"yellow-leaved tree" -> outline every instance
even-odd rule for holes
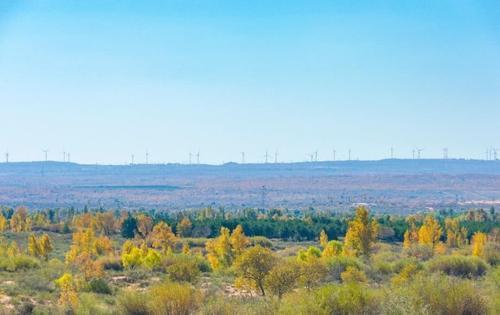
[[[425,245],[430,247],[434,249],[440,238],[442,234],[442,230],[440,225],[438,221],[431,215],[427,215],[424,220],[423,224],[420,228],[418,234],[418,243],[421,245]]]
[[[169,253],[172,249],[177,239],[170,226],[164,222],[159,222],[161,223],[156,224],[153,229],[149,236],[151,243],[154,248],[161,249],[164,254]]]
[[[153,221],[151,217],[142,213],[137,216],[136,221],[137,219],[137,230],[139,233],[143,238],[147,238],[148,236],[151,232],[153,228]]]
[[[40,253],[40,250],[36,236],[34,234],[30,234],[28,238],[28,255],[35,257],[39,257]]]
[[[8,224],[7,219],[3,216],[4,215],[0,213],[0,232],[2,232],[6,230],[8,226]]]
[[[472,247],[472,255],[475,256],[480,257],[484,257],[486,244],[487,244],[487,235],[484,233],[480,232],[476,232],[472,237],[471,241]]]
[[[28,213],[27,209],[24,207],[18,207],[15,211],[15,212],[10,221],[11,228],[13,232],[17,232],[30,231],[31,229],[31,223],[30,225],[31,220],[29,220]]]
[[[418,243],[418,229],[416,225],[416,218],[413,216],[408,216],[406,220],[408,227],[404,234],[403,247],[404,249],[408,249],[412,247],[414,245]]]
[[[207,241],[205,246],[207,251],[207,259],[212,267],[214,269],[225,268],[231,266],[233,259],[230,237],[230,229],[221,226],[220,236],[212,240]]]
[[[447,239],[446,241],[448,246],[456,248],[460,247],[466,244],[467,236],[467,229],[460,226],[460,221],[456,218],[445,218],[445,226]]]
[[[192,227],[192,224],[188,217],[184,217],[177,225],[176,229],[177,231],[177,235],[180,237],[185,237],[190,236]]]
[[[248,239],[244,233],[243,227],[241,225],[237,225],[237,226],[232,232],[230,239],[231,246],[233,251],[233,254],[234,258],[237,258],[249,244],[249,240]]]
[[[323,248],[324,250],[327,246],[328,242],[328,236],[323,228],[320,233],[319,240],[320,244]]]
[[[343,250],[343,254],[347,256],[361,256],[359,255],[369,256],[370,254],[372,244],[376,241],[378,226],[377,222],[369,217],[369,212],[367,208],[363,206],[359,206],[356,210],[355,218],[349,222],[347,232],[345,238]]]
[[[270,250],[257,245],[246,250],[238,258],[235,263],[235,268],[239,276],[245,281],[250,282],[251,286],[254,286],[259,289],[262,295],[265,296],[265,291],[264,286],[266,278],[275,265],[277,260],[273,252]]]
[[[229,229],[221,226],[220,234],[217,238],[207,241],[205,246],[207,253],[207,258],[213,269],[225,268],[230,267],[234,260],[241,255],[244,250],[249,244],[250,242],[244,233],[242,226],[238,225],[231,234]]]
[[[78,304],[78,297],[76,291],[76,286],[73,279],[72,275],[68,273],[64,273],[60,278],[55,281],[60,290],[60,297],[58,303],[69,311],[73,311],[77,308]]]
[[[40,238],[38,242],[39,243],[38,246],[40,250],[40,255],[46,260],[48,260],[49,255],[53,250],[53,246],[51,241],[48,235],[47,234],[43,234]]]

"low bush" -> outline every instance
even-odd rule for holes
[[[313,291],[302,291],[293,293],[285,296],[279,310],[279,314],[373,314],[379,314],[379,305],[381,301],[374,291],[358,284],[353,283],[338,285],[327,285],[319,288]]]
[[[341,256],[334,256],[330,257],[326,260],[326,264],[328,269],[329,277],[333,280],[341,281],[341,274],[346,271],[348,267],[352,267],[361,270],[365,268],[359,259],[353,257]]]
[[[105,280],[100,278],[95,278],[97,279],[91,279],[88,284],[88,287],[89,291],[100,294],[112,294],[112,290],[108,284]]]
[[[110,270],[119,271],[123,270],[123,267],[120,256],[107,256],[99,259],[98,262],[102,265],[104,270]]]
[[[272,315],[277,313],[277,304],[275,301],[271,300],[256,298],[255,299],[249,298],[245,299],[237,298],[232,298],[224,296],[217,296],[209,299],[199,310],[199,314],[210,315]]]
[[[4,271],[15,272],[15,271],[31,269],[38,268],[40,267],[39,261],[36,259],[28,256],[22,255],[11,257],[0,257],[0,271]]]
[[[150,313],[148,307],[148,299],[144,293],[139,292],[130,290],[126,290],[119,295],[117,299],[117,308],[118,314],[129,315],[149,315]]]
[[[405,252],[409,257],[413,257],[422,260],[428,260],[433,257],[434,253],[433,249],[429,246],[425,245],[415,245],[410,248],[405,250]]]
[[[417,313],[454,315],[457,314],[487,314],[487,303],[479,291],[470,280],[438,274],[431,275],[419,275],[405,285],[396,288],[388,294],[394,298],[402,300],[409,304],[405,307],[420,311]]]
[[[477,277],[481,276],[485,274],[488,268],[487,263],[483,260],[477,257],[471,256],[440,256],[429,261],[428,266],[429,270],[433,272],[442,272],[448,275],[450,275],[470,278],[473,277]]]
[[[252,246],[256,246],[258,245],[265,248],[272,248],[273,246],[272,242],[267,238],[262,236],[255,236],[250,238],[250,242]]]
[[[173,281],[177,281],[195,283],[199,277],[200,271],[198,267],[198,263],[196,258],[191,256],[185,255],[177,255],[171,258],[170,265],[166,269],[168,273],[169,278]]]
[[[191,314],[198,309],[201,303],[201,294],[189,285],[188,284],[174,283],[166,282],[168,283],[161,284],[150,289],[147,293],[148,301],[148,307],[152,315],[176,314],[181,315],[186,315]]]

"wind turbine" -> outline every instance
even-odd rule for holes
[[[146,164],[149,164],[149,153],[150,152],[146,151]]]
[[[278,151],[275,151],[274,158],[274,163],[278,163]]]
[[[245,152],[241,152],[241,164],[244,164],[245,162]]]
[[[448,159],[448,148],[443,148],[443,159]]]
[[[337,160],[336,159],[336,151],[337,150],[333,149],[333,161]]]
[[[44,152],[45,162],[49,161],[48,160],[48,151],[46,148],[45,150],[41,150]]]
[[[200,164],[200,152],[198,151],[196,155],[197,163],[198,164]]]
[[[268,150],[266,150],[265,157],[265,161],[266,165],[268,163],[269,153],[268,155]]]
[[[9,153],[7,150],[5,153],[5,163],[9,163]]]
[[[417,156],[419,160],[421,157],[421,152],[425,149],[419,148],[417,150]]]
[[[348,149],[348,159],[350,162],[351,158],[351,149]]]

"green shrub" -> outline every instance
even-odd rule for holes
[[[422,275],[416,277],[405,286],[399,287],[389,294],[396,297],[400,296],[410,304],[412,309],[420,310],[419,312],[431,314],[455,315],[464,314],[487,314],[487,303],[481,294],[470,280],[438,274],[434,274],[426,276]]]
[[[123,292],[118,296],[117,301],[117,306],[118,314],[131,315],[149,315],[150,313],[148,307],[148,299],[144,293],[137,292],[137,291],[128,290]]]
[[[418,266],[418,268],[419,270],[422,266],[421,262],[416,258],[412,257],[408,257],[408,258],[399,259],[392,264],[392,272],[395,273],[400,273],[406,266],[410,265],[414,266]]]
[[[424,261],[429,259],[433,257],[434,253],[433,249],[429,246],[425,245],[415,245],[405,251],[406,253],[409,257],[413,257]]]
[[[488,268],[487,263],[483,260],[477,257],[471,256],[462,256],[455,255],[451,256],[441,256],[433,259],[428,262],[428,266],[430,271],[435,272],[442,272],[449,275],[472,278],[470,277],[477,277],[481,276],[485,274]]]
[[[89,281],[88,286],[89,290],[92,292],[100,294],[112,294],[112,291],[108,284],[104,279],[98,278],[97,279],[93,279]]]
[[[272,248],[273,246],[272,242],[267,238],[262,236],[255,236],[250,238],[250,242],[252,246],[260,245],[261,247],[268,248]]]
[[[98,262],[102,265],[104,270],[110,270],[119,271],[123,270],[123,267],[120,256],[107,256],[99,259]]]
[[[178,255],[171,261],[172,263],[167,267],[167,271],[170,279],[173,281],[181,281],[194,283],[198,279],[200,272],[196,258],[190,256],[184,255]]]
[[[353,257],[341,256],[334,256],[330,257],[326,260],[326,264],[328,269],[329,277],[333,280],[340,281],[342,272],[346,271],[347,267],[352,267],[361,270],[365,268],[359,259]]]
[[[5,271],[14,272],[20,270],[24,270],[38,268],[40,267],[39,261],[36,259],[28,256],[22,255],[11,257],[0,257],[0,270]]]
[[[148,304],[151,314],[156,315],[172,314],[185,315],[191,314],[200,307],[201,300],[201,294],[197,291],[187,284],[173,283],[168,282],[151,288],[147,293]]]
[[[272,315],[277,313],[277,303],[271,300],[256,298],[244,298],[246,299],[224,296],[219,296],[208,299],[199,310],[199,314],[210,315]]]
[[[379,305],[381,301],[374,291],[355,283],[350,283],[339,285],[329,285],[321,287],[311,292],[300,292],[287,295],[280,306],[279,313],[284,314],[379,314]]]

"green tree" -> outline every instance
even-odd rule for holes
[[[128,212],[128,216],[123,220],[121,228],[121,233],[124,238],[133,238],[135,235],[137,228],[137,220],[129,213]]]
[[[275,265],[277,260],[272,251],[258,245],[245,250],[237,259],[235,263],[235,268],[238,274],[244,279],[254,283],[256,287],[260,290],[261,294],[265,297],[265,291],[264,287],[265,279]]]

